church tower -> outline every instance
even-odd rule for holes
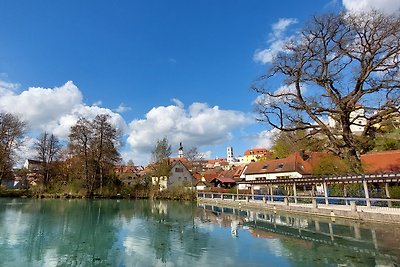
[[[233,147],[227,147],[227,162],[232,162],[234,161],[233,152]]]
[[[178,158],[183,158],[183,147],[181,141],[180,144],[178,152]]]

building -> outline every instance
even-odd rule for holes
[[[269,160],[249,163],[245,168],[241,177],[245,179],[239,186],[239,190],[247,189],[250,187],[243,182],[252,181],[264,181],[278,179],[296,178],[300,178],[306,175],[310,175],[312,173],[312,169],[319,163],[321,159],[327,153],[321,152],[315,152],[307,153],[295,152],[287,157],[282,159]],[[257,190],[261,189],[262,185],[258,185],[253,189]]]
[[[178,158],[182,159],[184,157],[183,152],[183,147],[181,142],[178,150]]]
[[[118,166],[114,166],[113,170],[117,176],[120,181],[125,185],[131,186],[140,182],[140,179],[143,175],[144,167],[142,166],[122,165],[116,165]]]
[[[234,162],[235,160],[233,154],[233,147],[227,147],[227,162],[230,163]]]
[[[32,172],[36,172],[41,170],[43,165],[41,161],[29,159],[26,159],[25,164],[24,162],[23,168]]]
[[[354,134],[361,134],[364,130],[365,126],[367,123],[367,119],[365,115],[365,110],[363,106],[358,104],[357,103],[355,110],[350,113],[350,117],[349,119],[351,123],[350,128],[351,132]],[[335,119],[335,116],[329,116],[329,127],[335,129],[341,129],[341,126],[339,121]]]
[[[392,150],[390,151],[375,152],[361,155],[361,161],[363,169],[366,174],[390,173],[400,173],[400,150]]]
[[[160,191],[174,187],[178,187],[178,186],[182,187],[191,188],[196,184],[196,181],[190,172],[182,161],[176,161],[171,165],[171,169],[168,177],[166,176],[156,177],[152,177],[152,184],[155,186],[159,186]]]
[[[271,152],[270,152],[265,148],[254,148],[246,150],[243,156],[243,160],[241,160],[245,163],[255,162],[269,158],[271,156]]]

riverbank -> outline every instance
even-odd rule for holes
[[[85,194],[79,193],[64,193],[66,192],[56,193],[40,192],[27,189],[8,189],[0,188],[0,197],[19,198],[38,198],[61,199],[155,199],[176,200],[195,201],[195,193],[186,191],[176,190],[167,190],[159,192],[152,192],[140,191],[134,192],[108,193],[103,194],[95,193],[89,196]]]
[[[381,223],[400,224],[400,210],[396,212],[390,210],[380,209],[365,209],[351,210],[350,207],[345,207],[337,205],[327,205],[329,206],[321,205],[316,207],[292,204],[287,205],[284,203],[275,202],[271,203],[265,203],[262,201],[237,201],[217,199],[198,198],[198,203],[209,205],[223,206],[241,209],[242,208],[258,210],[280,211],[290,213],[324,217],[328,217],[334,220],[338,218],[348,219],[357,221]]]

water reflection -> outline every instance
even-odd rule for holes
[[[199,215],[200,221],[217,224],[227,228],[231,227],[231,231],[236,233],[234,236],[237,237],[237,225],[256,238],[263,238],[277,241],[271,249],[277,254],[288,258],[297,266],[324,266],[328,265],[337,266],[400,266],[400,227],[394,225],[372,224],[362,224],[358,222],[338,219],[333,220],[328,218],[309,217],[285,213],[267,212],[262,212],[207,205],[198,205],[202,210]]]
[[[46,200],[0,199],[0,266],[164,266],[169,264],[185,266],[184,262],[196,261],[204,252],[201,248],[207,247],[207,233],[198,231],[194,224],[194,212],[197,207],[192,203],[153,201],[81,200]]]
[[[310,218],[285,214],[258,212],[211,206],[201,206],[188,202],[132,200],[53,200],[0,199],[0,266],[192,266],[364,266],[399,266],[399,228],[357,224],[353,222]]]

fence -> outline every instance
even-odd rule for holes
[[[400,199],[365,198],[343,197],[326,197],[296,196],[272,195],[232,194],[208,192],[198,192],[196,196],[200,199],[213,199],[220,200],[250,202],[274,204],[306,206],[308,207],[321,208],[332,207],[333,205],[337,207],[345,207],[353,211],[372,209],[383,209],[389,211],[400,212]]]

